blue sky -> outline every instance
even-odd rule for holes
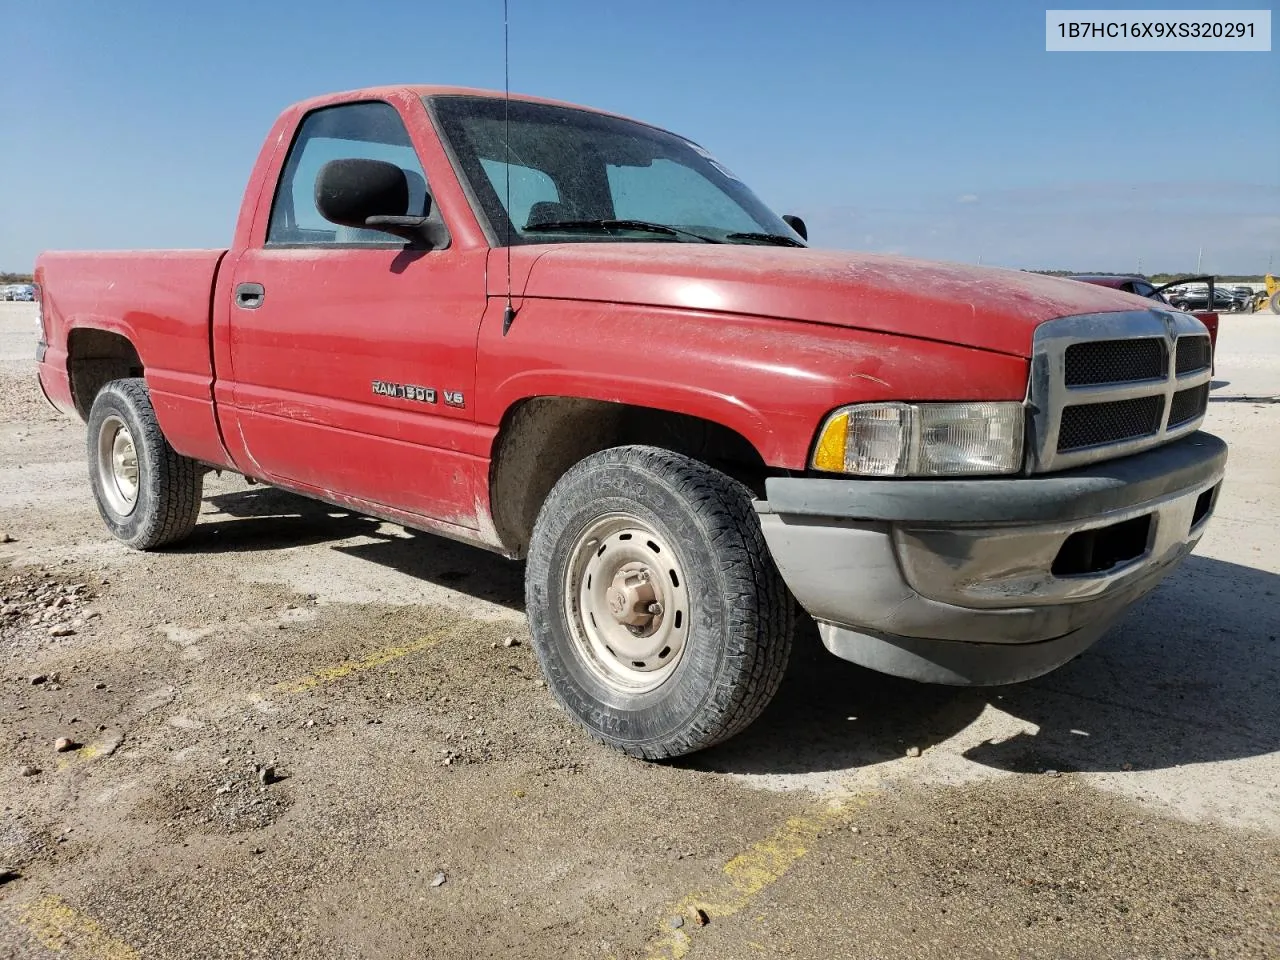
[[[1202,248],[1205,271],[1256,272],[1280,265],[1280,53],[1045,53],[1043,4],[1011,3],[707,0],[511,0],[512,89],[612,109],[674,130],[707,146],[777,210],[805,216],[815,245],[1036,268],[1164,271],[1194,269]],[[201,5],[141,0],[0,0],[0,269],[26,270],[44,248],[219,246],[229,243],[244,181],[271,120],[289,102],[327,91],[398,81],[502,87],[501,0],[385,0],[359,5],[346,0],[227,0]]]

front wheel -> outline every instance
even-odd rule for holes
[[[198,463],[175,452],[162,434],[143,379],[133,378],[108,382],[95,397],[88,420],[87,450],[91,485],[101,517],[114,536],[135,549],[145,550],[170,544],[185,538],[196,525],[201,499],[204,472]]]
[[[526,569],[526,602],[535,651],[552,693],[594,738],[634,756],[655,759],[692,753],[735,735],[758,717],[773,697],[785,671],[791,643],[793,603],[763,540],[749,491],[738,482],[698,461],[654,447],[631,446],[610,449],[584,459],[558,480],[538,514]]]

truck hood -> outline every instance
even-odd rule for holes
[[[842,326],[942,341],[1029,358],[1034,330],[1043,321],[1070,315],[1151,309],[1151,301],[1105,287],[1007,269],[918,260],[899,256],[758,246],[642,242],[539,245],[514,248],[513,290],[526,297],[593,301],[718,312]],[[491,295],[505,291],[505,271],[489,270]]]

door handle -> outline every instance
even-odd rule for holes
[[[262,305],[265,297],[265,289],[263,285],[255,282],[245,282],[237,285],[235,289],[235,304],[242,309],[255,309]]]

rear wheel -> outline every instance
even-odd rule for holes
[[[1280,291],[1278,291],[1269,298],[1268,304],[1270,311],[1274,314],[1280,314]]]
[[[536,521],[526,572],[526,601],[535,650],[552,692],[574,718],[598,740],[633,755],[653,759],[686,754],[713,745],[746,728],[768,704],[781,681],[790,650],[793,604],[764,542],[746,487],[700,462],[658,448],[634,446],[610,449],[587,458],[567,472],[548,495]]]
[[[162,434],[143,379],[133,378],[108,382],[95,397],[88,421],[88,454],[90,482],[102,518],[114,536],[134,548],[144,550],[171,544],[185,538],[196,524],[202,494],[203,470],[197,462],[176,453]]]

